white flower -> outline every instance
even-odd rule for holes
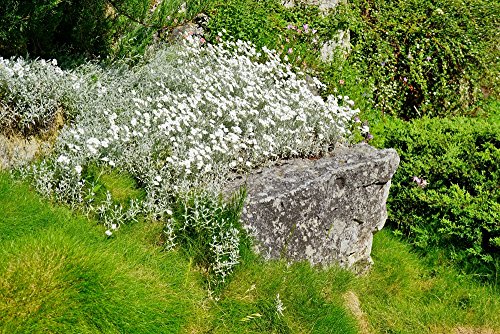
[[[153,181],[153,184],[157,186],[159,186],[161,181],[162,181],[162,180],[161,176],[156,176]]]
[[[112,235],[113,234],[110,230],[106,230],[105,233],[108,237]]]
[[[282,300],[280,298],[279,293],[278,293],[275,300],[276,304],[276,311],[279,316],[283,316],[283,312],[286,308],[283,304]]]
[[[78,173],[76,174],[81,174],[82,170],[82,167],[80,165],[76,165],[78,166],[75,166],[75,171]]]
[[[67,164],[71,161],[70,160],[67,156],[63,155],[60,155],[56,161],[59,163],[63,164]]]
[[[116,230],[117,228],[117,224],[112,224],[111,227],[112,230]]]

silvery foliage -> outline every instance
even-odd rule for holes
[[[61,70],[57,65],[57,60],[47,61],[43,60],[35,61],[27,61],[22,58],[12,59],[5,59],[0,57],[0,129],[13,129],[25,133],[31,133],[41,129],[50,127],[58,111],[64,109],[67,117],[73,110],[71,102],[77,97],[79,87],[84,80],[83,76],[77,76],[70,72]]]
[[[210,193],[194,191],[182,197],[181,201],[176,202],[174,211],[168,221],[167,228],[163,230],[167,249],[175,247],[175,242],[182,242],[192,243],[191,240],[198,240],[195,246],[189,247],[196,250],[196,257],[202,262],[207,264],[207,270],[214,284],[222,283],[239,262],[239,250],[240,240],[239,231],[235,224],[239,216],[239,211],[244,199],[244,193],[235,193],[232,199],[224,201],[213,197]]]
[[[74,121],[63,129],[58,138],[53,155],[37,166],[33,166],[29,172],[34,177],[37,189],[60,200],[101,212],[112,212],[114,216],[132,216],[109,204],[105,210],[102,203],[93,203],[92,186],[82,177],[88,164],[98,164],[125,171],[136,177],[145,188],[147,196],[140,204],[141,212],[154,218],[168,221],[172,199],[194,188],[201,188],[216,194],[220,193],[229,176],[288,157],[314,155],[328,151],[334,143],[348,138],[351,120],[358,111],[352,108],[353,102],[346,97],[329,96],[325,99],[312,93],[304,74],[294,72],[290,65],[283,63],[275,52],[264,48],[262,55],[251,44],[240,41],[230,41],[220,45],[203,44],[189,39],[185,44],[161,48],[151,57],[133,68],[119,67],[101,69],[93,65],[88,65],[68,74],[71,84],[68,104],[75,113]],[[230,248],[237,250],[238,236],[234,234],[214,236],[213,246],[215,253]],[[219,263],[220,272],[230,272],[230,267]],[[170,242],[174,241],[173,229],[168,227]],[[139,203],[130,206],[136,214]],[[322,84],[314,78],[315,84],[321,88]],[[231,246],[221,245],[225,242],[235,243]],[[111,217],[108,225],[116,223]],[[62,73],[55,66],[54,73]]]

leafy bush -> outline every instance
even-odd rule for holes
[[[198,0],[178,0],[160,1],[138,0],[82,0],[78,1],[64,0],[5,0],[0,3],[0,57],[23,56],[63,59],[65,64],[81,63],[82,58],[131,58],[143,55],[160,31],[164,31],[188,18],[192,18],[204,8],[207,4]]]
[[[422,0],[400,0],[396,1],[374,0],[352,0],[349,11],[344,11],[344,21],[348,22],[353,48],[349,61],[352,65],[361,66],[368,82],[373,81],[375,107],[385,112],[393,114],[405,119],[420,117],[424,115],[437,116],[466,113],[484,96],[493,95],[498,97],[498,72],[500,68],[498,52],[500,2],[485,0],[440,0],[436,1]]]
[[[498,115],[487,119],[464,118],[446,119],[433,119],[425,118],[409,123],[395,119],[385,125],[384,146],[396,148],[401,158],[401,164],[393,179],[393,184],[388,202],[389,214],[388,223],[412,241],[415,246],[424,251],[436,248],[444,249],[449,256],[468,271],[492,278],[498,274],[500,262],[500,169],[500,120]]]

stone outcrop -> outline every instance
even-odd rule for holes
[[[18,136],[14,136],[8,137],[0,134],[0,170],[5,170],[27,164],[37,157],[45,154],[51,150],[52,145],[50,142],[37,139],[33,137],[29,138],[25,138]]]
[[[387,217],[386,204],[392,177],[399,163],[399,157],[394,149],[378,150],[366,144],[360,144],[350,148],[344,147],[337,148],[331,155],[317,159],[296,159],[284,161],[281,165],[265,168],[242,179],[233,181],[230,188],[235,189],[242,185],[246,185],[248,194],[242,216],[244,227],[255,239],[257,251],[267,258],[285,258],[291,261],[307,260],[312,264],[326,265],[335,263],[359,273],[367,272],[373,262],[370,256],[373,234],[382,228]]]
[[[37,158],[42,157],[48,154],[52,151],[55,141],[60,130],[64,126],[65,122],[62,110],[58,110],[55,115],[50,125],[45,128],[39,129],[38,133],[34,135],[25,136],[14,131],[0,131],[0,170],[6,170],[28,164]]]

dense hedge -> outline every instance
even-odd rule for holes
[[[453,119],[424,118],[410,123],[399,120],[389,122],[384,130],[384,146],[396,148],[401,158],[401,164],[394,177],[390,196],[388,200],[389,218],[388,223],[399,231],[422,250],[444,249],[449,256],[468,271],[491,278],[499,273],[500,257],[500,116],[495,116],[488,119],[481,119],[460,117]]]

